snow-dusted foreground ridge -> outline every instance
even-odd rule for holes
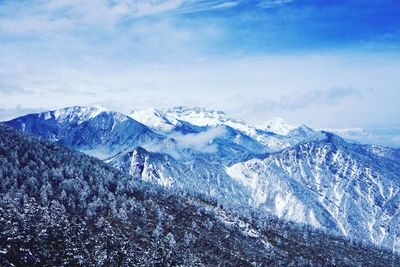
[[[30,133],[101,158],[107,163],[137,179],[143,180],[170,188],[177,188],[211,197],[222,203],[256,207],[280,217],[367,241],[400,251],[400,153],[398,149],[351,143],[334,134],[322,131],[315,131],[306,126],[292,127],[278,118],[258,127],[231,118],[223,112],[198,108],[186,108],[182,107],[157,110],[134,111],[126,115],[96,107],[76,107],[20,117],[4,123],[26,133]]]
[[[228,167],[227,172],[231,177],[240,182],[251,191],[256,203],[278,216],[296,221],[309,223],[315,226],[330,229],[335,229],[347,236],[353,236],[392,248],[398,251],[400,250],[399,228],[400,224],[400,156],[398,152],[392,149],[382,149],[377,153],[376,148],[348,143],[333,134],[327,134],[327,139],[304,143],[272,155],[265,159],[254,159]]]

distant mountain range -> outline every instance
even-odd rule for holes
[[[387,146],[396,148],[400,148],[400,127],[372,127],[368,128],[359,128],[325,129],[328,131],[335,133],[339,135],[347,140],[365,144]]]
[[[215,199],[220,203],[258,209],[280,218],[310,225],[333,233],[383,246],[395,251],[400,251],[400,149],[348,142],[334,133],[314,130],[306,126],[293,127],[277,119],[258,127],[231,118],[223,112],[198,108],[181,107],[158,110],[154,109],[133,111],[126,115],[95,106],[91,107],[75,107],[24,116],[4,123],[13,128],[97,157],[114,167],[138,179],[161,185],[172,190],[176,189],[199,194]]]

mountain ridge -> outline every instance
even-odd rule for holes
[[[224,123],[230,120],[225,113],[214,111],[208,113],[222,119],[213,126],[197,125],[175,118],[170,119],[177,124],[167,130],[157,129],[142,124],[122,114],[123,122],[132,122],[137,127],[122,125],[119,131],[113,132],[113,123],[117,121],[113,112],[95,109],[93,113],[97,116],[83,116],[75,135],[86,137],[83,141],[105,147],[111,151],[105,162],[134,177],[164,186],[171,189],[188,190],[194,189],[205,196],[215,198],[222,203],[234,203],[251,207],[258,207],[281,218],[309,224],[322,229],[332,229],[339,234],[383,245],[395,251],[400,250],[400,240],[397,234],[400,230],[399,213],[400,200],[396,195],[399,191],[400,155],[399,150],[377,146],[350,143],[336,135],[325,131],[316,131],[304,125],[291,130],[286,136],[255,129],[256,135],[248,135],[243,131]],[[21,122],[27,121],[43,128],[39,131],[32,127],[24,128],[25,132],[30,132],[51,141],[46,131],[52,131],[51,126],[71,133],[70,128],[77,124],[75,120],[54,121],[55,125],[46,123],[54,117],[43,115],[26,116],[5,123],[22,130]],[[177,110],[186,114],[196,113],[197,120],[205,111],[199,108],[189,111],[185,107]],[[60,143],[87,153],[84,147],[77,146],[68,139],[71,135],[66,134],[67,140]],[[91,138],[98,133],[104,133],[104,141]],[[135,136],[148,138],[139,143]],[[99,123],[91,123],[98,117],[102,118]],[[259,141],[260,136],[265,137],[268,142]],[[113,140],[118,140],[117,146],[113,146]],[[153,110],[147,114],[153,115]],[[144,127],[144,134],[140,127]]]

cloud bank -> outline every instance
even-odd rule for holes
[[[306,108],[312,105],[333,105],[346,98],[351,97],[362,97],[363,91],[359,89],[353,88],[346,88],[336,87],[334,88],[330,88],[323,90],[312,90],[304,92],[295,92],[289,95],[286,94],[280,97],[280,99],[276,101],[267,99],[263,100],[266,102],[262,103],[263,108],[270,109],[289,110],[294,111],[300,109]]]
[[[167,140],[163,144],[150,142],[141,146],[149,152],[166,153],[177,159],[184,157],[184,150],[188,149],[192,150],[196,152],[205,153],[216,153],[218,150],[217,146],[214,142],[214,139],[220,137],[224,136],[226,132],[224,127],[215,127],[203,132],[192,134],[175,134],[169,135]]]
[[[208,153],[213,153],[217,152],[217,146],[213,142],[214,139],[222,136],[226,134],[225,127],[215,127],[217,128],[212,128],[204,132],[193,134],[188,134],[182,135],[184,134],[171,135],[176,141],[178,148],[183,149],[192,149],[199,152]]]
[[[286,111],[295,112],[299,110],[306,109],[312,106],[318,106],[322,108],[325,106],[333,106],[348,98],[359,99],[365,94],[374,90],[370,89],[362,90],[354,88],[334,87],[333,88],[303,91],[296,91],[291,94],[285,94],[276,99],[265,97],[260,97],[256,98],[242,95],[235,96],[230,99],[232,103],[237,103],[237,107],[231,108],[234,110],[241,110],[242,113],[265,113],[277,111]]]

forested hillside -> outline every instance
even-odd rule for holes
[[[397,149],[384,147],[351,143],[332,133],[314,130],[306,126],[293,127],[279,120],[259,128],[245,122],[230,118],[225,112],[198,108],[177,108],[161,111],[153,110],[127,115],[98,106],[83,107],[76,106],[19,117],[4,123],[18,130],[96,157],[119,170],[132,176],[134,180],[141,180],[166,187],[170,190],[176,190],[202,195],[216,200],[225,206],[240,205],[245,209],[261,208],[272,216],[312,226],[351,239],[363,240],[396,252],[400,252],[400,158]]]
[[[308,227],[286,222],[258,214],[256,210],[241,210],[234,207],[223,207],[211,199],[170,190],[137,180],[116,170],[99,160],[54,144],[21,134],[0,124],[0,265],[5,266],[148,266],[208,266],[220,264],[224,266],[312,265],[397,266],[400,261],[400,257],[387,251],[328,235]]]

